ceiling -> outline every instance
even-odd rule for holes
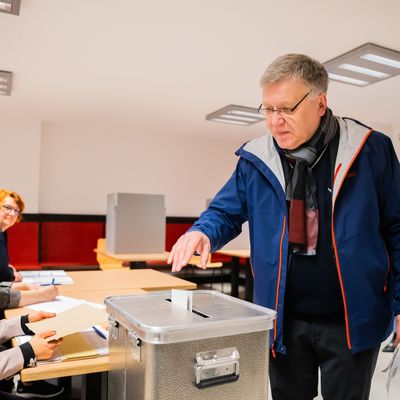
[[[400,0],[328,0],[319,2],[312,0],[282,0],[278,1],[256,0],[147,0],[143,1],[129,0],[22,0],[19,17],[0,13],[0,70],[13,71],[14,79],[11,97],[0,96],[0,119],[51,121],[81,121],[129,127],[133,133],[149,135],[156,134],[172,134],[241,140],[263,134],[263,122],[247,127],[205,121],[205,115],[229,104],[257,107],[261,99],[258,81],[267,64],[280,55],[290,52],[307,53],[323,62],[367,42],[400,50],[399,18],[400,14]],[[400,75],[382,82],[363,88],[332,82],[329,91],[329,104],[336,114],[351,116],[372,124],[383,124],[400,127]]]

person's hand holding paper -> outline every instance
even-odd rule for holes
[[[54,318],[39,320],[36,322],[28,323],[27,325],[30,330],[37,333],[43,332],[51,330],[55,331],[56,334],[46,337],[47,341],[55,340],[74,333],[82,331],[95,325],[100,324],[105,321],[107,321],[107,314],[105,310],[100,310],[88,304],[79,304],[79,305],[57,314]]]
[[[62,341],[62,339],[48,341],[47,337],[48,338],[55,335],[57,333],[53,330],[48,330],[35,335],[29,342],[31,345],[37,359],[38,360],[46,360],[52,357],[55,351],[59,345]]]
[[[31,322],[35,322],[49,318],[52,318],[56,316],[56,314],[51,312],[40,311],[36,311],[36,312],[29,313],[28,318],[28,320],[31,324]]]

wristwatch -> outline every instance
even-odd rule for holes
[[[38,364],[37,363],[36,357],[32,357],[34,358],[30,358],[28,363],[27,366],[30,367],[34,367]]]

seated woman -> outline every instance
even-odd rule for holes
[[[0,310],[8,309],[25,306],[31,304],[35,304],[40,302],[51,301],[58,295],[58,290],[56,286],[52,285],[46,286],[42,286],[31,284],[27,284],[23,282],[19,282],[4,286],[0,282]]]
[[[21,220],[21,215],[25,207],[23,200],[17,193],[4,189],[0,189],[0,282],[5,281],[15,281],[17,282],[22,280],[21,276],[9,262],[7,244],[7,237],[6,230]]]
[[[17,373],[23,368],[34,366],[36,365],[36,360],[45,360],[52,357],[60,341],[55,341],[47,342],[46,338],[55,334],[57,332],[49,330],[36,335],[28,342],[16,347],[0,352],[0,381],[11,377]],[[34,312],[27,315],[13,318],[9,320],[0,320],[0,344],[16,336],[28,334],[34,334],[26,326],[26,322],[35,322],[47,318],[53,317],[55,313],[38,312]],[[16,399],[21,399],[24,397],[14,396],[8,393],[0,392],[0,398],[6,400]]]
[[[11,308],[39,302],[53,300],[58,294],[58,290],[55,286],[41,287],[34,285],[28,285],[22,282],[22,277],[9,262],[7,243],[7,230],[21,220],[21,216],[25,206],[21,197],[18,193],[5,189],[0,189],[0,295],[0,302],[3,302],[0,307],[1,312],[6,308]],[[18,383],[17,392],[26,398],[36,397],[50,398],[58,396],[63,391],[63,387],[51,384],[45,381],[38,381],[33,384],[26,384]],[[13,385],[13,381],[3,381],[0,381],[0,390],[11,392]],[[0,350],[0,358],[8,351],[14,349]],[[4,394],[0,399],[6,398]]]

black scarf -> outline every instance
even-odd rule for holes
[[[284,156],[293,167],[293,171],[286,185],[286,199],[290,201],[289,214],[289,244],[292,246],[293,252],[305,255],[315,255],[317,246],[319,217],[317,200],[316,195],[316,185],[312,169],[322,156],[331,141],[335,136],[338,130],[338,122],[328,107],[325,114],[321,119],[320,126],[316,132],[310,140],[294,150],[280,149]]]

